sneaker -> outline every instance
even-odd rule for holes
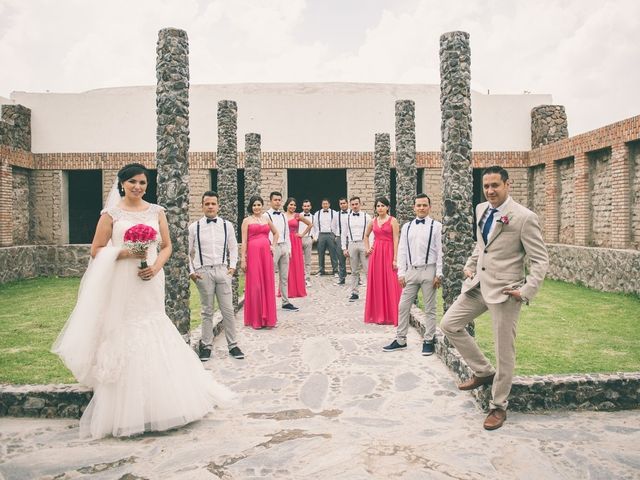
[[[435,350],[434,344],[433,342],[425,341],[424,343],[423,341],[422,354],[424,356],[429,356],[434,354]]]
[[[319,271],[314,275],[318,276],[322,276],[325,275],[325,272],[323,271]]]
[[[289,303],[282,305],[282,307],[283,310],[294,311],[298,311],[299,309],[299,308],[290,303]]]
[[[339,274],[338,273],[334,273],[333,275],[335,278],[339,278]]]
[[[383,351],[387,352],[391,352],[407,348],[407,344],[402,345],[397,342],[395,339],[392,343],[384,347],[383,346]]]
[[[305,286],[307,287],[311,287],[311,282],[307,280],[306,282],[305,280]]]
[[[229,350],[229,353],[233,358],[238,359],[244,359],[245,357],[244,353],[236,346],[235,346]]]
[[[345,285],[345,280],[343,279],[344,280],[339,280],[336,282],[334,282],[334,285]]]
[[[353,292],[349,298],[350,303],[351,302],[355,301],[359,299],[359,295]]]
[[[198,353],[200,360],[204,362],[209,360],[211,355],[211,348],[203,345],[202,342],[199,342],[198,349]]]

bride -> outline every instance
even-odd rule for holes
[[[80,435],[84,437],[129,436],[148,431],[161,431],[183,425],[201,418],[213,409],[215,403],[228,402],[233,396],[232,392],[216,382],[184,341],[165,312],[164,279],[163,266],[170,256],[172,249],[166,216],[162,207],[148,203],[142,199],[148,184],[148,172],[142,164],[129,164],[120,170],[99,221],[91,247],[91,260],[80,286],[76,307],[52,348],[80,382],[93,388],[93,397],[80,419]],[[153,227],[158,233],[158,249],[152,244],[146,253],[134,253],[124,246],[124,233],[137,223]],[[148,263],[148,268],[139,267],[144,258]]]

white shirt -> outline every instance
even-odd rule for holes
[[[264,213],[271,221],[273,223],[279,234],[278,245],[286,244],[290,244],[289,232],[288,225],[288,220],[282,210],[277,211],[271,208]],[[270,239],[273,243],[273,236],[270,232]]]
[[[336,236],[340,237],[345,234],[346,228],[347,218],[350,212],[350,208],[346,210],[342,210],[338,211],[336,217],[335,215],[333,225],[332,227],[333,231]]]
[[[351,211],[346,217],[343,228],[344,228],[344,233],[341,238],[342,250],[347,249],[348,244],[354,241],[358,242],[363,240],[367,225],[372,217],[365,212],[361,211],[356,213],[356,212]]]
[[[494,213],[493,218],[493,222],[488,233],[487,238],[490,238],[500,218],[505,215],[508,206],[511,199],[510,195],[500,206],[496,207],[498,211]],[[488,219],[489,213],[492,207],[490,203],[488,207],[485,211],[479,224],[481,233],[485,223]]]
[[[436,276],[442,276],[442,224],[427,216],[424,223],[416,224],[417,218],[403,225],[398,246],[398,277],[404,277],[408,269],[412,266],[424,266],[427,258],[427,247],[431,230],[431,225],[433,221],[433,232],[432,232],[427,265],[436,264]]]
[[[314,217],[313,214],[309,213],[308,214],[303,212],[304,213],[300,213],[300,216],[303,217],[312,223],[312,227],[309,231],[305,236],[306,237],[311,237],[312,235],[314,221]],[[306,224],[301,221],[299,224],[299,228],[298,233],[302,233],[306,230],[307,226],[307,224]]]
[[[204,266],[211,266],[229,263],[229,268],[236,268],[238,257],[238,245],[235,234],[234,228],[232,223],[218,216],[215,222],[207,222],[207,217],[203,217],[197,221],[189,225],[188,231],[189,265],[189,273],[193,273],[198,269]],[[226,227],[226,249],[228,253],[225,250],[225,225]],[[199,237],[198,234],[198,225],[199,227]]]
[[[321,209],[315,212],[314,216],[313,229],[313,237],[317,239],[320,233],[332,233],[334,225],[334,220],[338,214],[336,211],[330,209],[326,210]]]

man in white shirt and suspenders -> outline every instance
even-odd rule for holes
[[[355,196],[350,199],[351,210],[348,215],[344,231],[342,237],[342,250],[345,256],[350,259],[351,273],[351,293],[349,301],[355,301],[359,299],[359,287],[361,270],[366,275],[368,267],[368,259],[365,253],[363,240],[367,225],[371,218],[366,212],[361,212],[361,203],[360,197]]]
[[[232,278],[235,272],[238,256],[238,246],[233,225],[232,223],[218,216],[219,206],[219,196],[216,192],[206,191],[202,197],[203,217],[189,226],[188,230],[190,279],[194,281],[199,291],[202,309],[202,335],[199,345],[199,356],[202,361],[206,361],[210,358],[213,341],[213,327],[214,295],[223,318],[222,322],[230,355],[237,359],[243,359],[244,355],[236,343],[235,314],[232,301]]]
[[[382,348],[386,353],[406,348],[406,339],[409,326],[410,310],[417,296],[419,290],[422,289],[424,306],[426,317],[425,330],[423,342],[422,355],[427,356],[432,355],[435,350],[434,346],[436,325],[436,293],[441,284],[442,274],[442,224],[429,216],[431,206],[429,197],[425,194],[418,194],[413,205],[416,218],[402,226],[398,249],[398,278],[404,288],[399,303],[397,338],[389,345]]]
[[[305,280],[306,288],[311,286],[310,280],[311,266],[311,255],[313,242],[312,229],[302,238],[302,244],[304,260]],[[312,206],[310,200],[306,199],[302,203],[302,215],[310,221],[311,221],[313,226],[314,217],[311,213]],[[299,233],[303,233],[307,227],[303,222],[300,222],[299,227]]]
[[[265,214],[271,221],[279,233],[278,244],[274,246],[273,258],[274,262],[274,268],[278,273],[280,294],[282,301],[282,309],[288,311],[295,311],[300,310],[288,301],[288,282],[289,264],[291,252],[291,243],[289,233],[288,220],[281,209],[282,203],[282,193],[275,191],[270,193],[270,199],[271,207]]]
[[[350,212],[349,207],[349,203],[345,197],[340,197],[338,201],[340,210],[335,218],[334,229],[336,249],[336,253],[338,262],[338,280],[337,285],[344,285],[346,280],[346,258],[342,246],[342,239],[346,231],[347,218]]]
[[[335,222],[338,213],[331,209],[329,200],[325,198],[321,202],[322,208],[314,213],[313,228],[313,236],[317,243],[317,247],[319,270],[317,275],[325,275],[325,253],[328,248],[329,251],[333,272],[337,274],[338,264],[335,248],[335,236],[334,232]]]

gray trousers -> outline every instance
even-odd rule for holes
[[[441,323],[442,330],[477,376],[484,377],[495,373],[492,389],[492,399],[490,403],[491,408],[506,410],[515,366],[515,341],[518,319],[522,303],[510,296],[504,303],[492,304],[485,303],[479,286],[460,294],[454,303],[446,312]],[[472,321],[488,309],[492,319],[496,364],[496,370],[479,348],[474,338],[470,336],[465,327]]]
[[[277,272],[279,288],[283,305],[289,303],[288,294],[288,275],[289,269],[290,251],[286,243],[280,243],[275,245],[273,259],[275,272]]]
[[[432,341],[435,335],[436,327],[436,294],[437,290],[433,286],[436,270],[436,265],[433,264],[421,267],[409,267],[405,275],[405,279],[406,285],[403,290],[399,303],[399,309],[397,335],[397,343],[405,345],[409,326],[411,308],[414,303],[420,289],[422,289],[424,307],[424,311],[426,315],[424,341]]]
[[[342,281],[346,279],[346,258],[343,252],[341,244],[341,236],[335,236],[334,240],[337,259],[338,261],[338,272],[339,280]]]
[[[228,269],[226,265],[218,265],[211,267],[204,267],[195,271],[203,278],[196,281],[196,285],[200,294],[202,322],[202,332],[201,341],[204,346],[211,347],[213,343],[213,329],[214,295],[217,300],[218,306],[222,315],[222,323],[229,350],[237,345],[235,323],[235,315],[232,300],[232,277],[227,273]]]
[[[319,233],[318,237],[317,246],[319,273],[325,273],[325,253],[328,248],[330,256],[333,271],[337,273],[338,265],[336,250],[336,246],[333,233],[328,232],[326,233]]]
[[[364,244],[362,241],[350,242],[348,248],[351,270],[351,292],[358,295],[359,291],[360,276],[363,271],[365,276],[366,276],[368,268],[368,257],[365,255]]]
[[[311,256],[313,241],[312,237],[308,236],[302,238],[302,244],[304,260],[305,281],[310,282],[311,266]]]

